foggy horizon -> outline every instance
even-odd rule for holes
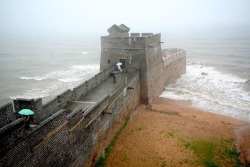
[[[114,24],[124,24],[131,28],[130,32],[151,32],[155,33],[167,31],[177,31],[181,33],[192,30],[196,31],[203,30],[207,30],[215,28],[235,29],[250,26],[250,0],[232,0],[228,1],[224,0],[217,1],[213,0],[207,1],[192,0],[188,1],[183,0],[171,1],[156,0],[136,1],[129,0],[124,2],[118,2],[113,0],[101,1],[94,0],[90,2],[86,2],[78,0],[51,0],[38,1],[24,0],[20,1],[16,0],[4,0],[0,2],[0,23],[1,21],[0,34],[2,37],[25,36],[42,36],[46,35],[59,36],[90,35],[94,34],[98,36],[107,34],[107,29]]]

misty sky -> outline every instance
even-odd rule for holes
[[[0,0],[0,34],[4,35],[8,34],[13,35],[19,34],[26,35],[31,34],[35,35],[40,34],[60,34],[87,33],[93,33],[106,34],[106,29],[114,24],[119,24],[123,23],[130,27],[132,32],[147,32],[145,31],[156,32],[162,31],[165,29],[181,29],[196,28],[221,27],[229,27],[241,25],[250,25],[250,0],[127,0],[123,1],[115,0]]]

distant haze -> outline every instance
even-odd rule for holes
[[[96,34],[101,35],[106,34],[106,29],[114,24],[119,24],[123,23],[130,27],[133,32],[161,32],[165,30],[173,30],[177,29],[181,30],[190,29],[203,29],[217,27],[227,27],[250,26],[250,0],[127,0],[123,1],[113,0],[42,0],[0,0],[0,35],[5,37],[18,35],[25,36],[34,36],[52,35],[91,34]]]

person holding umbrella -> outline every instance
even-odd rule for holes
[[[30,128],[30,124],[29,126],[30,122],[30,116],[35,114],[34,113],[32,110],[28,109],[23,109],[18,112],[18,113],[23,116],[21,117],[24,119],[25,123],[25,128],[28,129]]]
[[[119,61],[116,65],[118,69],[119,73],[122,72],[122,67],[121,69],[122,63]]]

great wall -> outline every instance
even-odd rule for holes
[[[118,130],[140,103],[149,104],[157,97],[159,96],[167,85],[186,72],[186,54],[185,50],[176,48],[161,50],[161,34],[143,33],[133,33],[129,34],[129,28],[122,24],[120,26],[114,25],[108,29],[109,35],[101,37],[101,53],[100,72],[92,78],[88,80],[71,90],[67,90],[48,102],[44,103],[41,98],[33,99],[16,99],[12,102],[0,107],[0,166],[20,167],[26,166],[94,166],[97,161],[110,143]],[[35,112],[30,128],[25,128],[26,122],[18,113],[21,109],[28,108]],[[115,70],[115,64],[119,61],[123,62],[123,72],[116,75],[116,83],[113,83],[113,79],[110,73]]]

